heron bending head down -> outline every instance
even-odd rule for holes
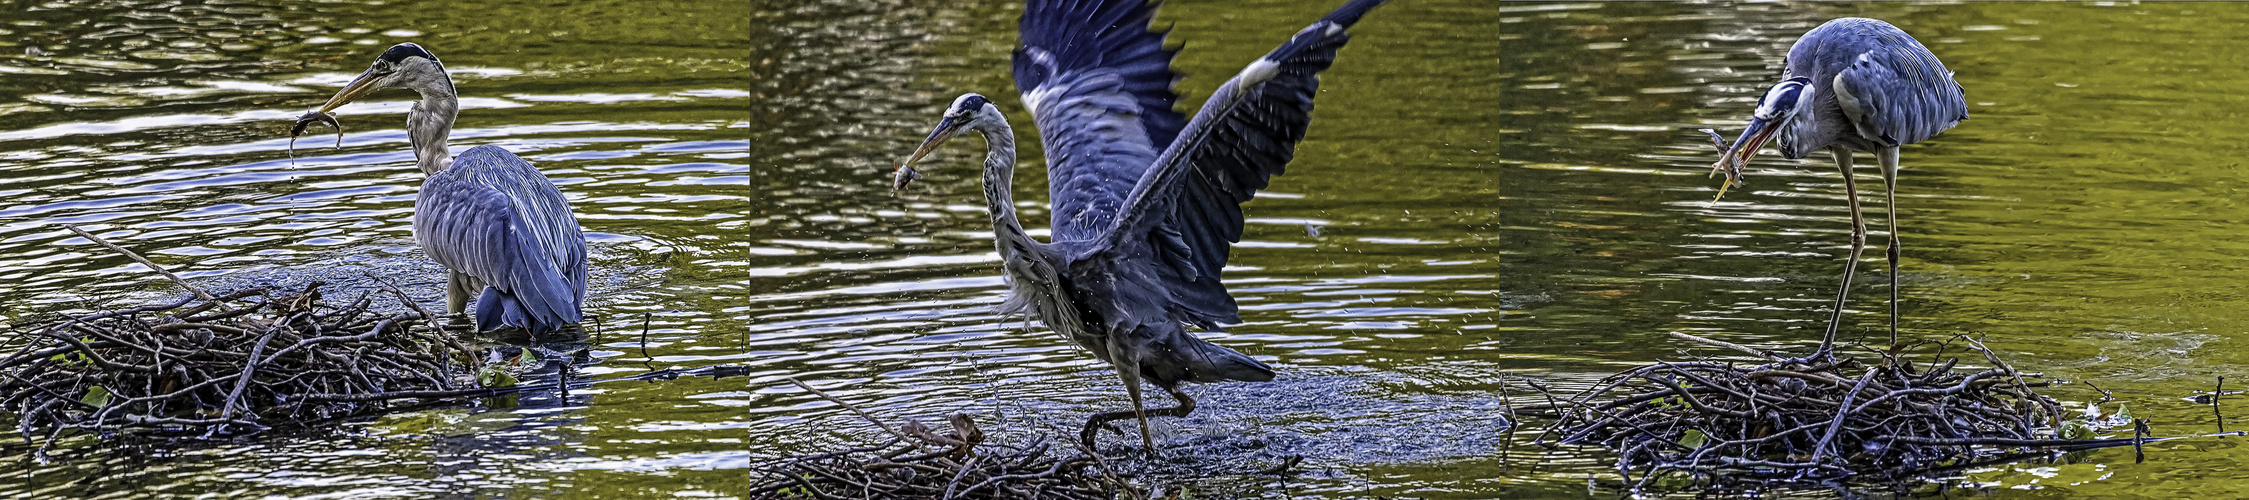
[[[1841,172],[1853,228],[1850,254],[1819,355],[1829,354],[1837,337],[1856,267],[1865,247],[1866,227],[1859,203],[1852,158],[1853,152],[1868,152],[1878,157],[1884,182],[1889,233],[1887,252],[1890,295],[1889,332],[1893,346],[1898,336],[1898,268],[1901,255],[1895,200],[1900,146],[1925,141],[1968,119],[1963,88],[1931,51],[1900,29],[1878,19],[1844,18],[1827,22],[1797,39],[1787,57],[1782,79],[1763,95],[1748,126],[1713,167],[1727,172],[1726,187],[1740,183],[1740,168],[1777,136],[1782,156],[1798,160],[1822,149],[1829,151]]]

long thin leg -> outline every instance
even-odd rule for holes
[[[1138,383],[1128,387],[1128,394],[1133,404],[1133,412],[1139,426],[1144,444],[1143,450],[1152,454],[1154,449],[1152,441],[1151,429],[1148,421],[1143,398]]]
[[[447,287],[447,314],[460,314],[465,311],[467,303],[471,298],[470,291],[466,290],[467,282],[463,274],[456,272],[448,272]]]
[[[1855,181],[1851,150],[1833,146],[1830,150],[1841,172],[1853,226],[1851,247],[1829,324],[1816,357],[1825,357],[1830,355],[1838,335],[1856,267],[1863,254],[1866,237],[1866,226],[1859,204]]]
[[[1888,147],[1877,153],[1882,168],[1886,192],[1886,205],[1889,227],[1889,237],[1886,254],[1889,271],[1890,305],[1889,328],[1891,349],[1898,345],[1898,327],[1900,320],[1899,279],[1899,266],[1901,255],[1901,241],[1898,228],[1898,208],[1896,204],[1897,176],[1899,169],[1899,147]]]
[[[1081,439],[1089,449],[1093,449],[1094,440],[1097,435],[1097,431],[1110,422],[1131,418],[1141,418],[1144,446],[1153,451],[1152,439],[1149,435],[1145,417],[1187,417],[1196,407],[1194,400],[1177,387],[1160,386],[1179,402],[1178,406],[1158,409],[1143,409],[1136,403],[1136,409],[1098,413],[1090,417],[1081,433]]]

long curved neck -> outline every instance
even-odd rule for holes
[[[1004,239],[1014,235],[1026,235],[1017,217],[1012,194],[1012,181],[1016,160],[1015,140],[1011,129],[1003,117],[993,123],[983,122],[974,128],[983,135],[987,142],[988,150],[983,172],[983,186],[996,233]]]
[[[449,78],[444,78],[428,88],[415,88],[420,95],[408,115],[407,133],[417,160],[417,166],[426,174],[434,174],[444,169],[451,161],[447,143],[459,109],[458,98]]]

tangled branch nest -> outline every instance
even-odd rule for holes
[[[1619,373],[1554,408],[1561,418],[1539,440],[1555,434],[1560,444],[1597,443],[1617,452],[1617,468],[1636,492],[1666,475],[1683,475],[1700,490],[1735,488],[1759,490],[1787,484],[1831,486],[1855,482],[1889,481],[1977,464],[2086,449],[2144,443],[2144,421],[2135,421],[2134,439],[2060,439],[2056,434],[2074,421],[2059,403],[2034,391],[2049,385],[2039,374],[2019,372],[1977,340],[1960,335],[1943,342],[1925,342],[1880,355],[1878,362],[1785,359],[1753,348],[1673,332],[1675,337],[1754,354],[1771,363],[1751,366],[1709,361],[1650,364]],[[1978,356],[1989,368],[1964,369],[1959,355]],[[1909,355],[1927,355],[1926,365],[1908,361]]]
[[[426,311],[386,314],[375,311],[372,291],[341,307],[326,303],[317,283],[296,294],[279,295],[257,288],[207,299],[192,297],[171,303],[61,318],[27,329],[0,364],[0,407],[16,416],[17,430],[28,438],[45,437],[49,443],[73,430],[108,435],[124,432],[218,439],[381,412],[395,403],[495,395],[495,390],[475,386],[471,351],[428,324]],[[404,293],[384,285],[407,304]]]
[[[892,437],[881,445],[775,459],[751,468],[760,476],[747,497],[842,499],[871,498],[923,499],[987,498],[996,499],[1103,499],[1143,497],[1097,454],[1081,448],[1056,452],[1050,439],[1021,444],[990,442],[972,419],[964,414],[953,415],[944,433],[914,421],[891,427],[846,402],[792,378],[798,386],[853,411]]]
[[[433,316],[396,287],[376,279],[382,290],[367,290],[341,307],[324,300],[320,282],[291,295],[258,288],[217,296],[196,287],[141,256],[76,227],[66,229],[141,264],[191,293],[176,302],[29,322],[0,341],[0,409],[13,417],[17,431],[30,440],[44,440],[40,455],[62,438],[82,432],[105,437],[131,436],[215,440],[244,436],[279,428],[302,428],[414,406],[558,387],[561,383],[514,386],[512,378],[493,376],[476,361],[481,352],[459,344],[450,333],[429,323]],[[375,306],[383,292],[410,310],[398,313]]]

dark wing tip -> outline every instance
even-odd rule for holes
[[[1357,22],[1372,9],[1388,2],[1390,0],[1352,0],[1301,31],[1287,42],[1266,55],[1263,59],[1313,73],[1324,71],[1333,57],[1335,51],[1350,40],[1350,35],[1346,30]],[[1292,59],[1308,56],[1321,61],[1297,61],[1298,64],[1291,64]]]
[[[1190,131],[1205,134],[1197,144],[1172,144],[1173,148],[1188,147],[1184,158],[1158,168],[1191,168],[1193,173],[1174,176],[1178,191],[1145,200],[1128,200],[1139,213],[1166,213],[1162,223],[1178,233],[1163,244],[1183,246],[1176,252],[1189,268],[1180,273],[1189,286],[1206,278],[1223,293],[1217,279],[1227,260],[1231,245],[1241,240],[1245,219],[1240,206],[1285,170],[1310,125],[1313,102],[1320,84],[1318,74],[1330,68],[1339,49],[1351,38],[1345,29],[1386,0],[1353,0],[1303,30],[1247,68],[1231,84],[1251,85],[1218,91],[1244,99],[1229,107],[1215,108],[1209,102],[1197,116],[1200,129]],[[1117,234],[1138,234],[1133,229],[1120,226]],[[1148,225],[1153,218],[1139,217],[1132,223]],[[1210,308],[1231,312],[1233,304]],[[1166,181],[1154,178],[1144,178],[1142,183]]]
[[[1372,9],[1388,2],[1390,0],[1354,0],[1338,8],[1322,19],[1322,22],[1328,22],[1337,24],[1343,27],[1351,26]]]

